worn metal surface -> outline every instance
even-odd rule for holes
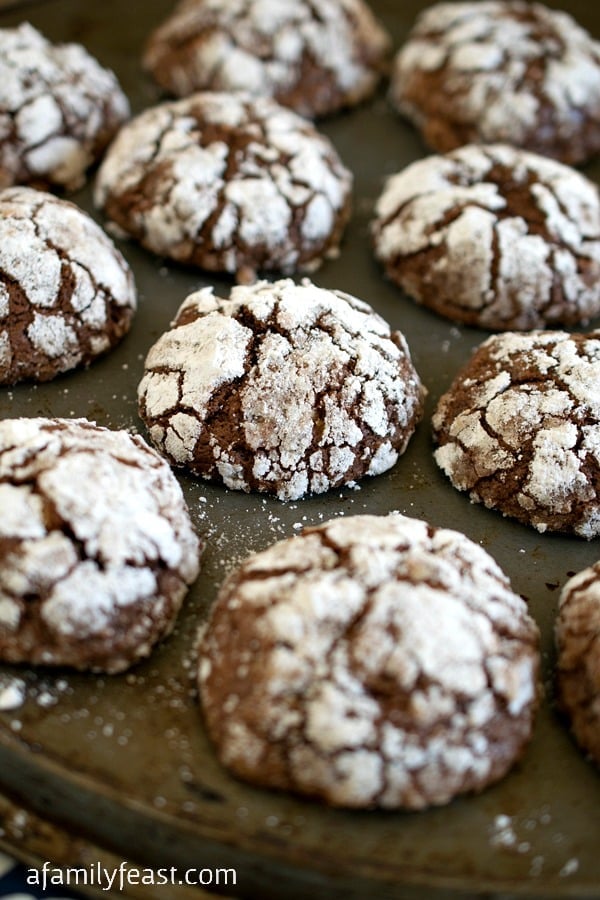
[[[470,503],[441,476],[431,456],[429,419],[436,400],[484,333],[456,327],[413,304],[385,280],[371,256],[367,225],[384,177],[427,152],[412,129],[389,111],[383,90],[371,104],[321,124],[356,175],[355,211],[340,257],[316,274],[318,284],[347,290],[366,300],[407,336],[417,367],[430,392],[426,417],[406,454],[390,473],[363,483],[361,487],[287,505],[181,479],[197,528],[209,538],[203,570],[172,638],[132,674],[109,678],[0,667],[0,685],[20,677],[27,685],[25,704],[12,712],[0,713],[0,786],[44,818],[50,809],[65,827],[116,856],[156,865],[237,867],[237,896],[263,898],[412,898],[506,896],[593,898],[600,895],[600,777],[574,746],[552,705],[553,627],[558,591],[569,575],[598,559],[599,543],[539,534]],[[462,531],[492,553],[528,601],[542,631],[546,692],[532,744],[523,760],[505,780],[479,796],[460,799],[447,807],[416,814],[341,812],[283,795],[253,789],[230,778],[217,763],[204,733],[192,682],[195,632],[225,575],[236,561],[307,524],[340,514],[383,513],[393,509]],[[201,273],[176,268],[127,243],[120,244],[135,271],[141,303],[131,334],[109,357],[46,385],[0,389],[0,415],[84,415],[108,426],[143,429],[137,417],[135,396],[145,354],[191,289],[210,283]],[[136,111],[158,100],[158,91],[140,71],[139,58],[145,34],[170,10],[169,0],[124,4],[109,0],[94,5],[72,0],[54,0],[0,13],[0,26],[14,25],[25,17],[53,40],[79,40],[105,64],[114,68]],[[372,4],[400,45],[420,5],[415,1],[373,0]],[[600,38],[600,8],[582,1],[568,5],[571,12]],[[32,853],[27,826],[3,838],[15,853]],[[89,187],[72,198],[93,213]],[[600,181],[599,163],[586,167],[586,174]]]

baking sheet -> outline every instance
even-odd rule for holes
[[[354,214],[339,259],[326,264],[313,278],[319,285],[346,290],[366,300],[407,336],[417,369],[429,390],[425,419],[396,468],[355,488],[288,504],[259,496],[241,495],[179,475],[196,527],[209,540],[200,575],[173,636],[132,673],[110,678],[0,666],[0,685],[23,684],[24,704],[0,715],[0,786],[34,814],[55,816],[69,829],[119,857],[157,866],[237,868],[236,896],[263,898],[416,898],[498,896],[597,898],[600,894],[600,776],[576,748],[552,706],[553,626],[559,590],[569,575],[600,557],[598,542],[540,534],[471,504],[449,484],[433,463],[429,421],[435,402],[485,332],[456,326],[415,305],[384,279],[369,249],[368,224],[384,178],[427,152],[415,132],[389,109],[383,88],[370,104],[320,124],[356,176]],[[500,783],[477,797],[463,797],[444,808],[417,813],[344,812],[237,783],[219,766],[205,736],[193,686],[194,636],[226,573],[248,553],[332,516],[394,511],[429,520],[433,525],[458,528],[494,555],[529,605],[541,628],[546,692],[533,740],[522,762]],[[136,411],[136,391],[147,349],[166,327],[188,292],[210,283],[227,292],[231,283],[167,263],[124,241],[120,245],[135,272],[141,304],[131,333],[117,349],[87,370],[70,373],[49,384],[0,388],[0,416],[35,415],[85,416],[109,427],[143,430]],[[104,64],[114,68],[136,112],[158,100],[159,92],[140,70],[139,60],[144,37],[171,9],[168,0],[124,4],[109,0],[94,5],[73,0],[54,0],[0,12],[0,27],[14,26],[26,18],[53,40],[79,40]],[[423,3],[372,0],[372,5],[399,46]],[[600,9],[582,0],[567,7],[596,37],[600,37]],[[28,846],[27,812],[19,829],[4,833],[4,843],[16,854]],[[89,187],[72,197],[96,218]],[[583,170],[600,182],[600,161]]]

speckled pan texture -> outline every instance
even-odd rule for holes
[[[314,900],[431,900],[455,898],[597,898],[600,893],[600,775],[575,744],[554,706],[554,626],[560,590],[570,576],[600,559],[600,541],[540,532],[471,502],[451,485],[434,461],[430,422],[437,402],[487,332],[453,324],[411,300],[385,276],[371,248],[369,228],[384,179],[429,153],[414,128],[390,108],[383,85],[374,98],[353,111],[318,122],[355,178],[353,212],[338,259],[326,261],[312,279],[321,287],[343,291],[364,300],[407,338],[416,369],[428,391],[423,418],[402,457],[392,469],[352,487],[293,502],[230,490],[177,472],[196,528],[207,541],[201,574],[189,594],[174,633],[145,661],[126,674],[111,677],[1,666],[0,675],[0,787],[14,803],[0,802],[0,846],[26,859],[60,859],[65,865],[107,857],[160,866],[236,868],[237,884],[218,885],[218,892],[239,898]],[[233,779],[218,763],[197,708],[194,654],[196,633],[226,575],[248,554],[338,515],[386,514],[393,510],[461,531],[495,557],[541,628],[544,693],[532,741],[520,762],[504,779],[477,796],[464,796],[441,808],[410,813],[335,810],[309,800],[248,786]],[[84,416],[106,426],[146,432],[137,414],[136,395],[147,351],[167,329],[186,295],[212,285],[217,296],[228,296],[233,282],[160,259],[133,242],[116,240],[134,272],[140,303],[129,334],[106,356],[44,384],[0,388],[0,416]],[[94,5],[68,0],[54,0],[1,9],[0,27],[13,27],[26,18],[52,41],[78,41],[116,74],[136,113],[161,100],[160,91],[140,67],[144,41],[173,8],[169,0],[125,4],[110,0]],[[398,49],[424,5],[410,0],[371,0]],[[578,0],[566,9],[600,39],[600,6]],[[102,223],[88,186],[69,197]],[[600,181],[600,159],[581,169],[593,182]],[[39,824],[50,811],[61,823],[62,833]],[[200,896],[202,892],[180,887],[162,896]]]

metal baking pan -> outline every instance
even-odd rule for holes
[[[0,840],[12,853],[30,861],[52,853],[61,865],[82,858],[76,846],[108,857],[157,866],[236,868],[237,884],[211,888],[243,898],[377,898],[381,900],[488,897],[593,898],[600,896],[600,776],[575,746],[553,706],[553,627],[559,589],[567,577],[600,557],[599,543],[538,533],[470,503],[448,483],[433,463],[429,421],[436,400],[485,333],[456,327],[414,304],[385,279],[371,254],[368,226],[384,177],[427,153],[417,134],[388,108],[384,88],[371,103],[320,124],[356,176],[354,213],[338,260],[327,263],[314,277],[320,285],[346,290],[368,301],[408,338],[418,371],[429,390],[426,417],[395,469],[355,488],[289,504],[259,496],[241,495],[179,475],[197,528],[209,539],[201,575],[191,592],[175,634],[132,673],[110,678],[0,666],[0,685],[22,685],[24,700],[18,708],[0,713],[0,789],[12,799],[0,804]],[[202,724],[193,685],[194,636],[226,573],[244,556],[310,524],[338,515],[385,513],[394,509],[465,533],[493,555],[528,602],[541,629],[546,691],[532,743],[522,760],[503,781],[477,796],[461,798],[446,807],[417,813],[347,812],[247,786],[232,779],[217,763]],[[129,337],[106,358],[45,385],[0,389],[0,416],[85,416],[109,427],[142,430],[135,399],[146,350],[165,329],[187,292],[208,284],[227,291],[231,283],[166,263],[125,241],[120,245],[135,271],[141,304]],[[141,71],[140,56],[145,36],[171,9],[168,0],[124,4],[111,0],[96,5],[69,0],[50,0],[0,12],[0,25],[8,27],[27,19],[53,41],[77,40],[117,73],[135,112],[159,100],[159,92]],[[412,0],[371,0],[399,47],[422,4]],[[568,8],[596,37],[600,37],[600,7],[580,0]],[[53,821],[61,840],[41,840],[39,822]],[[72,198],[96,217],[89,186]],[[600,180],[600,161],[584,169],[591,178]]]

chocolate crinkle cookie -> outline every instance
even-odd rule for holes
[[[188,587],[197,576],[201,546],[193,529],[179,485],[165,461],[139,437],[99,427],[85,419],[8,419],[0,422],[0,659],[4,662],[67,666],[79,669],[117,673],[150,654],[154,644],[171,631]]]
[[[212,271],[236,273],[240,280],[251,280],[257,270],[274,270],[286,273],[314,270],[327,257],[336,256],[343,230],[350,213],[352,178],[329,140],[317,132],[312,124],[269,99],[209,92],[156,106],[140,114],[121,130],[106,156],[97,178],[95,200],[117,226],[156,254]]]
[[[600,313],[600,197],[597,186],[577,171],[561,163],[511,146],[499,145],[468,145],[449,153],[419,160],[389,179],[377,203],[372,229],[376,255],[390,278],[418,302],[454,321],[493,330],[522,330],[583,323]]]
[[[307,795],[337,806],[417,809],[446,803],[459,794],[479,791],[502,777],[521,756],[532,732],[538,693],[538,631],[522,599],[512,591],[508,579],[486,552],[458,532],[430,527],[425,522],[394,514],[382,517],[368,515],[334,519],[249,557],[224,583],[199,641],[199,688],[208,731],[222,763],[241,778],[261,785]]]
[[[310,492],[319,493],[389,469],[403,452],[422,414],[424,392],[401,332],[393,331],[368,305],[347,294],[319,288],[307,281],[300,285],[286,280],[234,287],[229,299],[217,298],[209,287],[188,296],[171,328],[149,351],[139,389],[140,414],[147,426],[151,440],[172,463],[206,479],[223,482],[229,488],[270,493],[282,500],[295,500]]]
[[[183,0],[150,37],[144,55],[144,65],[162,87],[178,96],[185,96],[199,90],[247,91],[256,96],[270,96],[306,117],[322,116],[356,104],[373,93],[387,64],[392,42],[363,0],[241,0],[224,3],[220,0]]]
[[[543,531],[571,533],[588,539],[600,535],[600,333],[576,334],[548,331],[528,334],[508,333],[492,336],[481,345],[440,400],[432,420],[437,447],[435,459],[457,489],[468,492],[471,499]]]
[[[395,59],[390,94],[393,105],[419,128],[424,139],[433,149],[444,152],[470,142],[507,142],[576,165],[600,152],[600,45],[567,14],[536,3],[515,0],[484,2],[439,3],[424,11]]]
[[[102,229],[85,213],[70,202],[23,185],[0,190],[0,384],[13,384],[21,380],[48,381],[60,373],[87,364],[113,347],[129,329],[137,304],[133,275],[125,259]]]
[[[87,169],[98,160],[120,126],[130,115],[129,103],[112,72],[104,68],[79,44],[51,44],[28,23],[13,29],[0,29],[0,188],[24,183],[75,190],[84,183]]]
[[[573,576],[566,584],[561,594],[555,632],[558,655],[557,666],[557,697],[559,705],[568,718],[574,735],[581,748],[600,766],[600,562]]]

